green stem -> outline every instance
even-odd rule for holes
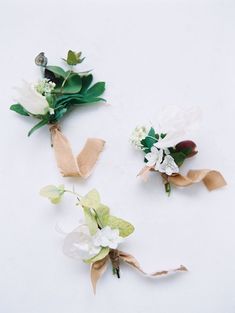
[[[71,73],[72,73],[72,68],[71,68],[68,73],[63,82],[60,89],[60,93],[62,93],[62,90]]]
[[[165,185],[165,191],[168,195],[169,196],[170,196],[171,190],[171,186],[169,182],[166,182]]]

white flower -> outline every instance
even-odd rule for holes
[[[163,156],[163,151],[162,149],[158,149],[155,145],[151,147],[151,152],[146,154],[145,157],[147,161],[146,165],[150,167],[154,167],[155,170],[158,170],[161,162],[162,162]]]
[[[73,258],[86,260],[91,258],[95,256],[100,252],[101,248],[101,246],[95,246],[93,241],[93,237],[91,236],[87,225],[81,225],[76,229],[72,232],[66,236],[64,243],[63,250],[65,254],[66,255]]]
[[[101,229],[99,229],[93,237],[93,241],[94,245],[99,247],[100,246],[104,247],[108,247],[112,249],[116,249],[119,243],[123,241],[123,238],[119,236],[119,229],[112,229],[108,226],[105,227]]]
[[[173,157],[169,155],[166,155],[163,162],[160,165],[158,170],[162,173],[165,173],[170,176],[171,175],[179,172],[179,169],[176,163],[175,162]]]
[[[43,95],[47,95],[48,93],[52,93],[50,92],[55,88],[56,84],[54,82],[48,81],[50,80],[45,78],[43,79],[38,81],[38,83],[34,85],[34,87],[38,93],[42,94]]]
[[[149,131],[148,127],[144,126],[137,126],[132,133],[130,139],[131,144],[133,144],[135,148],[139,149],[143,148],[142,147],[141,141],[148,135],[148,131]]]
[[[92,236],[89,231],[88,225],[83,224],[76,229],[72,232],[67,235],[65,239],[63,248],[64,254],[72,258],[76,259],[80,259],[87,260],[94,257],[94,256],[98,255],[102,248],[103,247],[108,247],[112,249],[116,249],[119,243],[123,241],[123,238],[119,236],[119,229],[112,229],[108,226],[101,229],[98,229],[96,233]]]
[[[178,143],[186,139],[187,139],[189,133],[193,130],[198,127],[198,123],[201,115],[201,110],[197,107],[184,107],[186,108],[170,105],[165,107],[161,112],[158,117],[158,125],[157,129],[155,129],[157,133],[163,133],[167,135],[164,138],[159,140],[155,145],[160,149],[166,149],[164,148],[174,147]]]
[[[47,113],[49,109],[49,105],[45,97],[38,92],[37,91],[33,85],[26,82],[24,82],[24,84],[22,88],[17,88],[19,92],[19,96],[17,100],[29,113],[36,115],[43,115]]]

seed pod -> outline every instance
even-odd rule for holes
[[[185,141],[183,141],[177,144],[175,147],[178,153],[179,152],[181,151],[186,154],[188,158],[194,156],[199,151],[196,151],[196,145],[193,141],[187,140]]]
[[[48,59],[47,58],[44,53],[45,52],[42,52],[38,54],[35,59],[35,64],[42,67],[46,67]]]

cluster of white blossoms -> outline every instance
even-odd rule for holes
[[[156,170],[162,173],[165,173],[170,176],[171,175],[179,172],[179,168],[175,162],[174,159],[169,153],[168,149],[160,149],[153,145],[150,152],[145,155],[145,159],[147,160],[146,166],[152,167]],[[164,155],[164,151],[165,153],[165,158]]]
[[[87,260],[95,256],[100,252],[102,248],[107,247],[112,249],[116,249],[119,243],[123,242],[123,238],[119,234],[119,229],[112,229],[108,226],[101,229],[98,229],[96,233],[92,236],[90,233],[87,225],[81,225],[71,233],[65,238],[63,250],[66,255],[73,258]]]
[[[132,133],[130,139],[131,144],[137,149],[142,149],[142,146],[141,141],[148,135],[149,129],[148,127],[144,126],[137,126]]]
[[[46,95],[51,93],[55,87],[57,85],[53,82],[49,81],[50,80],[45,78],[43,79],[38,81],[38,83],[34,85],[34,87],[38,93],[39,93],[46,96]]]

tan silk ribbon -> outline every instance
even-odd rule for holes
[[[133,256],[122,251],[118,251],[120,259],[121,260],[125,262],[140,272],[145,276],[155,278],[159,276],[167,275],[178,272],[184,272],[188,271],[186,267],[182,265],[179,267],[175,269],[168,270],[164,270],[156,272],[149,274],[143,271],[138,262]],[[96,292],[96,285],[100,277],[102,276],[106,269],[109,260],[109,256],[107,256],[103,259],[95,262],[91,265],[91,280],[94,292],[95,294]]]
[[[96,163],[100,153],[102,152],[105,143],[102,139],[92,138],[87,139],[86,143],[82,150],[77,157],[74,156],[69,142],[67,138],[61,133],[59,125],[54,125],[50,127],[52,142],[58,167],[62,175],[66,177],[73,176],[80,176],[86,179],[91,173],[93,168]]]
[[[184,187],[188,186],[195,183],[203,182],[209,191],[211,191],[224,186],[227,184],[224,178],[220,172],[213,170],[208,170],[205,169],[201,170],[191,170],[187,173],[186,177],[180,174],[176,174],[171,176],[169,176],[165,174],[161,174],[164,180],[169,182],[177,186]],[[148,176],[149,171],[153,170],[153,168],[146,166],[139,172],[141,173],[137,174],[141,176],[146,180],[147,178],[147,174]]]

